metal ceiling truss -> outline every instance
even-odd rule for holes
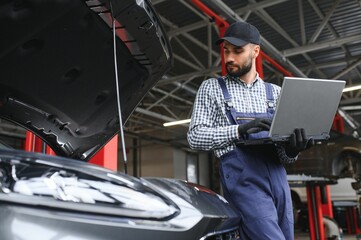
[[[220,63],[221,59],[218,48],[214,46],[214,37],[219,35],[219,30],[214,21],[203,13],[189,0],[151,0],[168,32],[174,53],[174,68],[155,85],[133,114],[125,126],[127,136],[138,137],[184,148],[186,136],[187,126],[183,125],[178,127],[165,128],[161,125],[165,122],[178,120],[190,116],[194,99],[200,83],[205,79],[211,77],[218,77],[221,73]],[[265,36],[261,37],[262,49],[281,65],[296,76],[307,76],[315,73],[321,78],[342,78],[349,75],[352,71],[358,77],[358,83],[361,83],[361,75],[359,66],[361,65],[361,50],[355,55],[351,50],[350,45],[355,45],[355,50],[361,41],[361,32],[350,35],[339,34],[332,23],[332,18],[342,4],[346,4],[347,0],[335,0],[326,4],[321,9],[319,1],[310,0],[306,1],[278,0],[248,0],[248,4],[229,0],[202,0],[218,14],[229,22],[259,19],[267,27],[272,29],[282,37],[276,41],[283,41],[285,46],[292,46],[286,49],[277,49]],[[278,16],[277,21],[272,15],[272,10],[285,5],[286,4],[295,4],[292,9],[294,17],[298,19],[300,39],[298,39],[288,31],[287,19],[283,19]],[[341,49],[345,57],[341,59],[328,59],[321,61],[312,58],[314,54],[326,49],[335,49]],[[282,74],[276,71],[271,65],[264,61],[264,69],[267,73],[265,79],[273,79],[281,85]],[[186,25],[170,18],[171,11],[179,11],[178,6],[184,11],[189,11]],[[316,26],[311,34],[306,27],[305,11],[314,13],[319,21],[315,22]],[[361,91],[344,94],[344,104],[351,104],[359,102]],[[330,32],[332,39],[320,40],[322,35],[326,31]],[[357,81],[353,78],[348,77],[348,86]],[[162,7],[170,4],[178,7],[174,9]],[[331,76],[329,69],[338,69]],[[295,64],[304,59],[303,65]],[[235,7],[230,4],[235,4],[242,7]]]
[[[298,14],[301,39],[300,43],[293,38],[283,27],[286,22],[278,22],[268,13],[267,8],[288,2],[288,0],[266,0],[262,1],[248,0],[249,4],[235,9],[227,5],[228,1],[212,0],[203,0],[209,5],[213,5],[220,15],[230,21],[242,21],[252,16],[256,16],[284,38],[284,39],[294,47],[280,50],[274,46],[262,35],[262,48],[272,57],[296,76],[306,76],[314,72],[318,74],[320,78],[341,78],[349,72],[354,71],[361,77],[358,67],[361,63],[360,56],[353,56],[347,47],[347,44],[361,42],[360,34],[348,36],[340,36],[329,21],[344,0],[336,0],[331,3],[326,10],[322,10],[314,0],[307,0],[308,6],[303,0],[298,0],[295,16]],[[152,91],[161,94],[154,104],[149,104],[146,109],[137,109],[136,114],[145,114],[162,122],[178,120],[183,117],[184,109],[180,115],[176,110],[166,104],[160,105],[168,101],[178,101],[185,108],[189,107],[188,116],[190,114],[195,93],[199,84],[195,80],[201,78],[218,77],[221,71],[220,62],[220,55],[214,47],[214,36],[218,31],[215,23],[197,9],[190,1],[178,0],[177,3],[184,5],[187,9],[197,16],[190,24],[180,26],[176,23],[162,15],[161,7],[159,13],[164,24],[168,29],[168,35],[172,44],[176,44],[181,48],[174,48],[174,66],[187,66],[188,70],[164,76]],[[339,59],[321,63],[315,62],[309,54],[318,51],[336,47],[341,48],[349,60]],[[304,7],[311,7],[314,13],[320,20],[311,35],[307,30],[304,21]],[[265,62],[264,67],[269,73],[269,77],[273,79],[282,79],[282,74],[275,72],[273,67]],[[302,56],[308,62],[307,66],[298,67],[288,58]],[[326,28],[335,39],[317,41]],[[175,84],[181,84],[185,87],[190,87],[193,91],[186,91],[189,96],[183,96]],[[356,101],[353,97],[359,97],[360,93],[347,93],[344,98],[348,101]],[[326,70],[334,67],[343,68],[333,76],[327,75]],[[203,42],[192,33],[203,30],[206,34]],[[173,129],[174,134],[174,130],[184,136],[187,129],[183,126]],[[156,8],[166,1],[162,0],[152,0]],[[204,56],[194,53],[194,48],[204,50]],[[180,135],[169,135],[170,140]]]

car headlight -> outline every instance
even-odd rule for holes
[[[88,213],[96,213],[147,219],[162,219],[177,214],[178,210],[177,206],[168,199],[150,188],[139,183],[135,184],[130,180],[114,174],[106,173],[107,177],[115,180],[113,182],[82,173],[66,170],[52,166],[45,166],[41,164],[30,164],[19,161],[13,161],[8,164],[1,163],[0,169],[3,169],[3,176],[7,171],[7,177],[2,176],[1,191],[7,195],[12,194],[27,196],[22,200],[35,202],[39,205],[43,205],[53,207],[70,209],[78,211],[84,211]],[[30,198],[37,198],[32,200]]]

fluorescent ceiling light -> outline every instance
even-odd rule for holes
[[[347,87],[345,89],[344,87],[343,92],[347,92],[361,89],[361,85],[355,85],[357,86]]]
[[[186,119],[182,120],[170,122],[167,122],[162,125],[165,127],[167,127],[177,125],[190,123],[191,119]]]

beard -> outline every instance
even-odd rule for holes
[[[251,70],[252,66],[252,61],[250,57],[247,62],[243,64],[242,68],[240,65],[233,65],[233,62],[227,62],[226,64],[226,68],[228,75],[232,76],[233,77],[239,77],[243,76],[249,72]],[[230,66],[234,68],[236,68],[236,70],[229,68]]]

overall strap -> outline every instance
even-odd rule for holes
[[[226,113],[229,120],[231,124],[237,124],[236,115],[236,111],[233,106],[230,94],[229,93],[224,80],[222,77],[220,77],[217,79],[222,91],[224,97],[224,101],[226,108]]]
[[[274,111],[275,103],[273,95],[273,88],[271,84],[267,82],[265,82],[266,92],[267,103],[268,107],[267,112],[273,113]]]

